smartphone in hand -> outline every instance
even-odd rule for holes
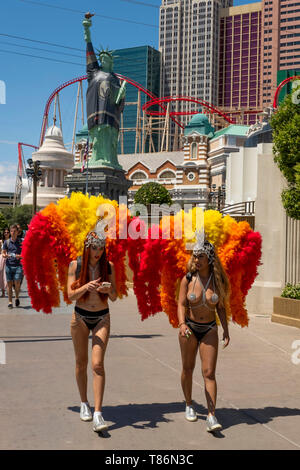
[[[109,287],[107,288],[111,287],[111,283],[109,282],[102,282],[101,287]]]

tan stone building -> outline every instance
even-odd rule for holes
[[[204,208],[218,205],[216,199],[224,205],[226,196],[226,204],[235,204],[243,201],[244,193],[243,184],[238,183],[239,192],[231,180],[231,176],[239,182],[241,178],[238,168],[246,168],[246,164],[240,167],[239,163],[244,157],[238,159],[231,156],[238,153],[243,147],[247,137],[249,126],[243,125],[231,125],[216,132],[210,123],[207,115],[200,113],[193,116],[181,137],[181,150],[170,152],[127,154],[119,155],[118,159],[131,183],[128,194],[129,203],[133,201],[135,193],[147,182],[157,182],[163,185],[169,192],[173,201],[182,205],[187,203],[196,204]],[[80,164],[83,158],[87,135],[87,129],[83,128],[76,137],[75,163]],[[228,179],[228,168],[230,173],[230,177]],[[91,147],[88,155],[91,156]]]
[[[225,193],[227,161],[232,153],[238,152],[244,144],[249,126],[239,125],[232,125],[215,133],[206,115],[199,113],[192,118],[181,137],[182,150],[173,152],[150,153],[146,154],[119,155],[119,161],[126,173],[126,177],[133,182],[129,190],[129,202],[133,201],[134,195],[143,184],[150,182],[157,182],[165,186],[169,191],[173,201],[182,204],[196,204],[204,208],[216,203],[216,198],[221,197],[223,206],[225,202]],[[231,192],[228,203],[236,203],[242,200],[235,200],[241,196],[236,194],[233,202]]]

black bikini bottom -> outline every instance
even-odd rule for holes
[[[194,334],[198,342],[200,342],[209,331],[216,326],[216,321],[214,320],[208,323],[204,323],[196,322],[187,317],[185,319],[186,326],[187,325]]]
[[[75,306],[75,311],[78,316],[84,321],[87,327],[91,330],[93,330],[103,318],[108,312],[109,314],[109,308],[93,312],[85,310],[77,306]]]

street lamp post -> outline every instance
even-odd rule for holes
[[[209,198],[210,203],[213,209],[216,209],[216,203],[217,197],[216,184],[212,184],[210,189]]]
[[[32,179],[33,189],[33,210],[32,214],[33,216],[36,212],[37,206],[37,184],[39,180],[40,180],[42,175],[42,171],[40,168],[40,163],[42,163],[38,160],[34,161],[32,159],[28,159],[27,162],[30,168],[26,168],[26,173],[28,177]]]
[[[209,195],[209,200],[212,206],[215,210],[217,209],[218,211],[222,210],[225,204],[225,200],[226,190],[225,184],[223,184],[217,188],[216,184],[211,184],[211,189]]]
[[[225,205],[226,195],[226,185],[224,183],[220,186],[222,187],[219,187],[220,191],[220,209],[223,209]]]

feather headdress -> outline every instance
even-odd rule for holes
[[[212,264],[215,258],[215,252],[214,247],[209,241],[205,239],[205,233],[204,228],[203,226],[201,230],[196,230],[195,234],[196,236],[196,240],[197,240],[193,248],[193,254],[194,256],[198,256],[202,253],[206,254],[208,258],[209,264]]]
[[[87,249],[90,245],[94,245],[100,248],[104,248],[106,244],[106,238],[105,229],[107,225],[107,222],[103,220],[99,220],[96,225],[94,229],[88,233],[88,234],[85,241],[85,246]]]
[[[128,291],[127,283],[130,275],[142,320],[163,311],[168,315],[170,324],[174,327],[178,327],[177,306],[177,294],[181,279],[186,275],[187,265],[191,252],[195,255],[205,253],[211,263],[217,255],[229,279],[231,291],[227,313],[229,319],[243,327],[249,322],[245,305],[246,296],[258,273],[261,255],[261,234],[252,231],[247,221],[237,222],[228,215],[224,217],[220,212],[212,210],[205,211],[202,220],[197,219],[198,207],[187,213],[183,211],[173,216],[168,216],[170,232],[167,237],[163,221],[157,227],[149,227],[146,238],[129,235],[136,232],[145,233],[143,221],[137,217],[132,218],[127,208],[119,207],[116,201],[110,201],[100,196],[91,196],[73,192],[70,197],[65,197],[55,204],[52,203],[33,217],[25,237],[22,248],[22,261],[32,305],[36,310],[51,314],[52,308],[60,306],[60,290],[64,295],[64,300],[70,304],[67,294],[67,282],[69,263],[82,254],[84,246],[96,245],[105,247],[107,258],[114,266],[118,296],[121,299]],[[178,238],[178,228],[182,223],[184,230]],[[103,219],[103,204],[106,213],[111,215]],[[153,237],[151,233],[158,233],[158,237]],[[195,240],[189,247],[187,242]]]

